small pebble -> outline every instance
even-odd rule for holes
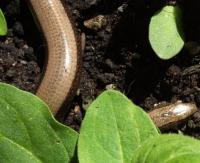
[[[27,63],[27,61],[23,60],[21,60],[20,63],[24,65],[28,64]]]
[[[117,10],[118,12],[123,13],[126,8],[127,8],[127,4],[122,4],[124,5],[119,6]]]
[[[110,85],[106,85],[106,90],[115,89],[117,88],[115,84],[108,84]]]
[[[97,16],[92,18],[88,20],[84,21],[84,26],[89,29],[96,31],[100,30],[101,29],[106,26],[107,22],[105,16],[103,15],[99,15]]]

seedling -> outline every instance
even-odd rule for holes
[[[0,36],[3,36],[7,34],[7,25],[6,20],[3,13],[1,9],[0,10]]]
[[[56,121],[51,114],[47,105],[37,97],[27,92],[22,91],[14,87],[7,84],[0,83],[0,154],[1,162],[26,162],[33,163],[37,162],[68,163],[78,160],[73,159],[77,157],[80,163],[102,163],[106,162],[121,163],[129,163],[152,162],[160,163],[165,162],[176,163],[174,162],[189,163],[200,163],[200,141],[186,136],[171,134],[161,134],[148,115],[139,107],[134,104],[126,97],[118,91],[110,90],[104,92],[94,101],[88,109],[82,124],[80,134]],[[76,146],[78,146],[78,156],[76,150]]]
[[[78,133],[67,127],[57,122],[53,117],[49,110],[47,105],[35,96],[27,92],[22,91],[12,86],[5,84],[0,84],[0,158],[1,162],[20,163],[28,162],[29,163],[67,163],[71,160],[74,155],[75,148],[78,136]]]
[[[118,91],[109,90],[101,94],[91,105],[87,111],[81,127],[78,145],[78,156],[80,163],[100,163],[104,162],[123,163],[139,163],[143,162],[156,163],[161,163],[165,162],[172,163],[178,162],[185,163],[200,163],[200,141],[186,136],[171,134],[161,134],[147,114],[139,107],[134,104],[126,97]]]
[[[152,17],[150,21],[149,30],[149,40],[152,48],[158,57],[165,60],[172,58],[180,52],[184,45],[184,35],[182,27],[182,22],[181,20],[182,16],[182,12],[179,6],[177,5],[174,6],[170,5],[172,6],[167,6],[163,7],[160,11],[156,12]]]

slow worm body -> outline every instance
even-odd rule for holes
[[[77,83],[78,78],[80,69],[80,60],[81,46],[80,41],[77,36],[72,24],[70,18],[68,11],[64,8],[62,2],[59,0],[29,0],[29,1],[41,27],[48,46],[48,53],[46,61],[46,65],[43,78],[39,87],[36,94],[47,103],[55,115],[65,102],[72,97],[75,90],[75,86]],[[179,103],[172,104],[168,106],[157,109],[149,113],[155,124],[160,128],[167,127],[180,121],[186,118],[192,114],[197,111],[197,107],[193,104],[186,104],[178,102]]]
[[[61,107],[72,95],[75,90],[75,86],[77,83],[79,73],[81,48],[80,41],[77,36],[72,24],[70,16],[67,10],[63,6],[62,2],[59,0],[30,0],[29,2],[42,30],[47,43],[48,49],[48,54],[46,58],[46,63],[45,65],[43,78],[37,91],[36,94],[48,104],[54,114],[56,114]]]

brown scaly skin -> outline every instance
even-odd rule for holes
[[[71,21],[71,18],[68,10],[64,8],[63,3],[59,0],[29,0],[28,4],[30,4],[34,14],[42,30],[44,36],[47,43],[48,49],[48,54],[46,58],[46,61],[43,78],[36,93],[37,97],[38,96],[48,104],[53,114],[56,114],[66,101],[72,98],[75,91],[80,70],[80,62],[81,46],[80,41],[77,36],[75,30]]]

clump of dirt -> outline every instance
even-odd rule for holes
[[[186,43],[195,42],[194,52],[196,50],[195,55],[191,55],[191,48],[185,47],[177,56],[172,59],[165,61],[158,59],[150,46],[148,39],[148,27],[151,16],[165,4],[156,0],[126,0],[128,1],[118,0],[114,1],[108,0],[88,0],[84,1],[80,0],[65,0],[70,7],[76,22],[77,27],[80,33],[86,34],[86,44],[85,51],[83,55],[83,66],[79,89],[79,94],[72,103],[70,112],[65,120],[66,124],[78,130],[84,115],[84,111],[91,102],[104,90],[110,88],[114,88],[120,90],[137,104],[142,107],[147,111],[151,110],[155,104],[164,101],[172,103],[178,100],[185,102],[194,102],[200,107],[200,65],[200,55],[198,49],[200,45],[200,22],[199,18],[200,6],[200,1],[181,0],[180,4],[183,10],[183,18]],[[1,44],[5,45],[5,42],[13,42],[15,50],[23,51],[25,46],[29,51],[28,60],[20,57],[19,63],[24,59],[27,63],[27,68],[30,63],[34,62],[34,66],[38,65],[42,65],[39,57],[41,53],[44,54],[45,47],[35,25],[27,26],[30,23],[31,15],[24,3],[18,4],[19,8],[11,8],[11,4],[18,1],[13,1],[4,3],[4,8],[7,16],[15,14],[9,17],[9,26],[12,34],[12,38],[1,38]],[[200,127],[200,113],[198,112],[176,129],[171,130],[167,132],[177,132],[181,131],[185,134],[194,136],[198,138],[200,135],[199,131]],[[103,15],[106,20],[106,24],[101,29],[95,30],[84,26],[84,21],[94,18],[99,15]],[[30,77],[24,77],[33,82],[32,86],[17,86],[30,91],[30,87],[35,89],[38,84],[38,79],[41,74],[39,67],[33,67]],[[14,32],[16,27],[14,26],[17,22],[24,32],[19,35]],[[16,44],[15,41],[8,41],[9,39],[14,40],[15,36],[22,42]],[[6,77],[6,71],[2,73],[7,82],[11,83]],[[17,80],[18,75],[14,75],[12,80]],[[31,33],[31,37],[28,36],[31,30],[36,31]],[[4,62],[8,61],[13,57],[8,57]],[[36,55],[33,55],[33,51],[32,46]],[[30,70],[26,73],[30,75]],[[13,72],[17,72],[16,68]],[[14,13],[10,14],[11,10]]]

